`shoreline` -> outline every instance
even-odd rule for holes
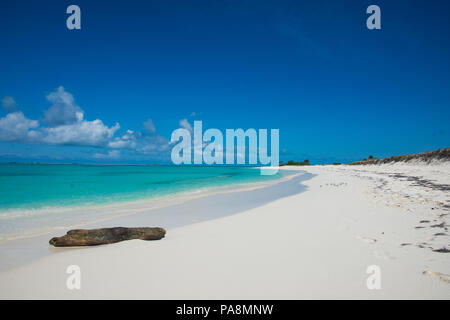
[[[48,241],[51,237],[64,235],[69,229],[84,228],[97,228],[122,226],[133,227],[158,226],[168,229],[212,219],[223,216],[239,213],[240,207],[247,208],[258,205],[258,193],[264,194],[263,202],[268,202],[292,193],[292,188],[282,185],[283,183],[296,184],[309,177],[301,172],[292,173],[270,181],[245,183],[216,187],[203,192],[184,194],[179,194],[163,198],[143,199],[136,201],[120,202],[103,206],[95,206],[79,209],[89,219],[76,224],[72,223],[54,227],[36,234],[22,236],[0,241],[0,271],[10,269],[41,258],[53,253],[72,249],[54,248],[48,245]],[[94,211],[106,212],[106,217],[93,217],[89,214]],[[240,201],[234,201],[233,205],[227,205],[235,194],[239,194]],[[222,210],[214,209],[214,203],[222,203]],[[24,252],[28,252],[28,256],[19,257]],[[201,214],[192,214],[194,210],[199,211]],[[302,192],[301,188],[294,192]]]
[[[265,187],[274,184],[291,179],[296,174],[294,170],[289,170],[289,174],[272,180],[262,181],[238,182],[223,185],[209,186],[198,189],[178,191],[170,194],[163,194],[150,197],[145,197],[129,200],[120,200],[96,204],[86,204],[42,207],[37,209],[27,208],[8,209],[0,214],[0,222],[10,220],[19,219],[25,217],[30,217],[32,218],[45,216],[62,219],[59,224],[63,223],[64,225],[47,226],[47,230],[22,230],[15,234],[0,234],[0,244],[18,239],[29,238],[52,233],[62,228],[78,228],[88,224],[97,223],[137,213],[151,209],[157,209],[198,198],[221,193],[242,191]],[[32,224],[29,220],[24,222]],[[101,214],[107,212],[106,216]]]
[[[450,170],[448,165],[429,167],[420,164],[407,167],[383,165],[374,167],[344,166],[319,166],[288,168],[309,174],[309,179],[286,185],[284,190],[276,183],[269,192],[266,187],[259,190],[259,198],[241,206],[235,206],[241,200],[249,199],[248,192],[237,192],[214,196],[194,200],[189,207],[178,206],[179,211],[192,213],[190,224],[169,225],[169,231],[164,239],[157,241],[132,240],[104,246],[84,248],[54,249],[52,254],[31,263],[0,272],[0,298],[83,299],[381,299],[450,299],[450,254],[433,250],[448,244],[450,237],[446,229],[450,222],[450,212],[446,206],[450,200],[449,192],[416,184],[408,178],[420,174],[423,180],[448,181]],[[69,290],[66,286],[68,265],[80,266],[82,278],[80,290]],[[381,288],[373,291],[367,287],[368,271],[370,266],[377,266],[381,271]],[[116,221],[125,226],[135,226],[144,215],[134,215]],[[282,192],[287,190],[293,193],[274,199],[268,199],[268,193],[275,191]],[[199,219],[202,208],[212,215],[209,219]],[[234,206],[236,213],[220,212]],[[169,213],[162,210],[159,218],[163,219]],[[447,234],[442,236],[434,236],[438,232]]]

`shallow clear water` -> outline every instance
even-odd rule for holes
[[[140,199],[173,194],[186,191],[190,191],[226,185],[243,183],[260,182],[279,178],[281,173],[271,176],[260,176],[260,170],[246,167],[201,167],[157,166],[109,165],[54,165],[32,164],[0,164],[0,214],[4,216],[11,214],[19,209],[36,209],[52,207],[88,205]]]
[[[261,175],[259,169],[246,167],[204,167],[105,165],[54,165],[32,164],[0,164],[0,242],[12,239],[32,236],[48,232],[55,232],[97,221],[104,221],[119,216],[145,211],[164,203],[173,196],[203,192],[223,186],[271,181],[288,174],[284,171],[271,176]]]

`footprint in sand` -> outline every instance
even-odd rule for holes
[[[361,236],[357,236],[357,239],[361,240],[368,243],[373,244],[377,242],[377,239],[366,237]]]

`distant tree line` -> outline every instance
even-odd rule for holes
[[[305,166],[310,165],[310,161],[306,159],[303,161],[301,161],[297,162],[293,160],[290,160],[286,163],[282,161],[280,161],[280,166]]]

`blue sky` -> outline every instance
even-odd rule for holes
[[[280,159],[309,159],[314,163],[357,160],[372,155],[379,157],[431,150],[450,146],[450,25],[448,1],[298,1],[171,1],[59,1],[7,1],[0,4],[0,96],[4,107],[0,111],[0,161],[160,163],[168,161],[170,152],[166,142],[174,129],[200,119],[204,128],[280,128]],[[381,7],[382,30],[366,29],[366,7],[375,3]],[[75,3],[81,7],[81,30],[67,30],[66,25],[66,7]]]

